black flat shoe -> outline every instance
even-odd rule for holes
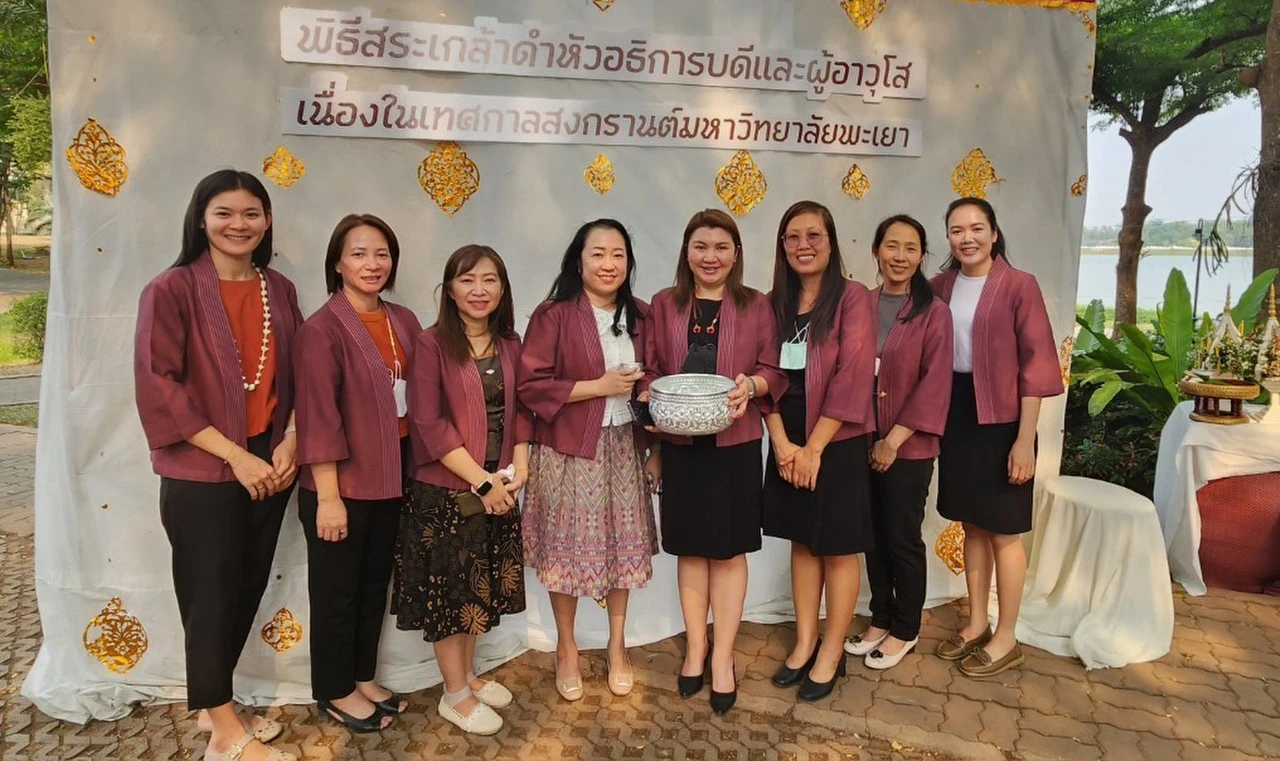
[[[713,712],[717,715],[725,715],[732,709],[736,702],[737,695],[736,664],[735,661],[733,674],[734,678],[734,689],[729,692],[718,692],[712,689],[710,693],[710,705]]]
[[[710,669],[711,653],[709,648],[705,659],[703,672],[695,676],[686,676],[682,674],[678,675],[677,685],[679,694],[682,699],[687,699],[699,693],[703,689],[706,674]]]
[[[789,687],[798,684],[805,678],[815,662],[821,643],[821,639],[819,639],[807,661],[800,668],[792,668],[787,665],[785,659],[776,671],[771,681],[774,685],[780,687]]]
[[[385,715],[395,716],[407,710],[408,704],[407,698],[392,691],[390,695],[387,699],[380,701],[373,701],[378,710]]]
[[[330,718],[346,726],[349,731],[360,733],[368,733],[382,730],[382,722],[385,715],[381,710],[375,708],[374,712],[369,717],[361,718],[352,715],[333,705],[329,700],[319,700],[316,704],[318,709]]]
[[[846,660],[842,651],[836,670],[832,678],[826,682],[822,683],[815,682],[806,674],[797,693],[798,699],[810,702],[820,700],[828,696],[833,691],[836,680],[846,675]]]

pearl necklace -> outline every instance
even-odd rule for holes
[[[253,268],[259,277],[260,293],[263,309],[263,336],[261,344],[261,350],[255,377],[252,383],[245,380],[242,367],[242,377],[243,387],[246,392],[251,392],[257,389],[261,383],[268,354],[270,333],[271,333],[270,311],[266,276],[262,269],[256,266]]]

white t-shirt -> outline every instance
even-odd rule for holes
[[[593,307],[606,370],[613,368],[625,363],[635,362],[635,352],[632,340],[625,330],[625,313],[619,325],[623,330],[621,336],[615,336],[612,331],[614,311]],[[602,422],[602,427],[631,424],[633,418],[628,404],[629,395],[607,397]]]
[[[954,371],[969,373],[973,371],[973,351],[972,332],[974,319],[979,300],[988,276],[968,277],[958,273],[953,289],[949,306],[953,320],[953,333],[954,337],[953,352]]]

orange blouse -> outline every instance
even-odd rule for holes
[[[380,309],[376,312],[370,313],[357,312],[364,326],[371,336],[386,364],[389,372],[393,371],[396,361],[400,362],[400,378],[407,378],[408,369],[406,365],[405,354],[398,341],[393,345],[392,338],[392,330],[388,315],[384,309]],[[398,419],[399,436],[403,438],[408,435],[408,421],[406,415]]]
[[[240,357],[244,381],[251,384],[257,375],[258,362],[261,356],[261,346],[264,313],[259,281],[257,277],[244,281],[218,280],[220,293]],[[259,385],[252,391],[245,391],[247,436],[252,437],[268,431],[278,402],[275,381],[277,362],[276,342],[273,330],[269,339],[268,350]]]

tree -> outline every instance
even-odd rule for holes
[[[1237,73],[1260,62],[1273,0],[1099,0],[1097,16],[1098,39],[1092,93],[1092,109],[1110,122],[1121,122],[1120,135],[1131,147],[1132,157],[1118,243],[1115,322],[1133,323],[1136,318],[1137,269],[1143,243],[1143,224],[1152,210],[1145,201],[1146,187],[1152,156],[1156,148],[1196,117],[1212,111],[1247,89]]]
[[[0,0],[0,220],[6,231],[4,250],[6,266],[14,266],[12,240],[14,221],[14,207],[19,193],[30,183],[32,167],[25,163],[38,147],[39,140],[31,135],[33,124],[39,133],[38,121],[33,123],[32,116],[39,113],[39,101],[44,100],[44,131],[49,129],[47,117],[48,81],[46,4],[44,0]],[[18,137],[24,139],[24,147],[19,149],[14,145],[15,116],[18,112],[23,114],[17,132]]]
[[[1257,91],[1261,107],[1261,143],[1259,161],[1254,179],[1254,203],[1253,218],[1254,250],[1253,267],[1255,276],[1270,268],[1280,267],[1280,0],[1273,0],[1270,19],[1265,36],[1265,53],[1260,63],[1240,72],[1241,82]]]

